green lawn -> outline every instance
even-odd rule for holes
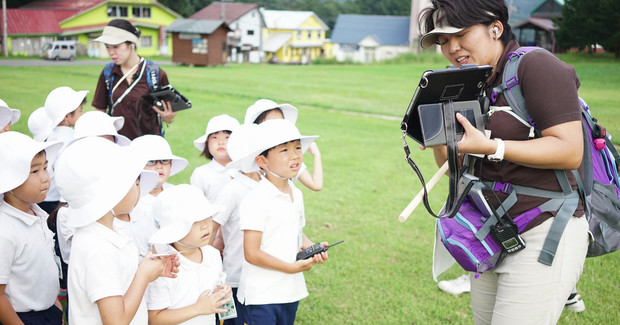
[[[315,267],[305,274],[311,296],[301,302],[297,318],[298,324],[472,324],[469,295],[454,297],[440,291],[432,280],[431,265],[434,219],[421,207],[404,223],[397,222],[398,215],[420,188],[419,182],[405,161],[398,126],[423,70],[442,68],[447,63],[435,58],[426,62],[361,65],[323,65],[301,66],[243,65],[208,68],[164,67],[173,85],[193,101],[194,108],[180,113],[175,122],[165,131],[174,153],[191,161],[187,169],[172,179],[173,183],[187,182],[194,168],[206,162],[192,144],[192,140],[202,135],[210,117],[225,113],[242,120],[246,108],[259,98],[291,103],[300,109],[298,124],[302,134],[317,134],[321,136],[317,141],[323,156],[325,187],[320,193],[304,189],[307,219],[306,234],[315,241],[346,241],[330,251],[330,262]],[[0,67],[1,98],[22,111],[22,118],[13,129],[28,133],[26,125],[29,113],[43,104],[48,93],[55,87],[66,85],[78,90],[87,89],[93,91],[102,66],[41,67]],[[579,288],[588,309],[580,314],[564,312],[560,324],[612,324],[620,321],[620,258],[615,254],[587,260]],[[592,106],[594,115],[620,140],[620,64],[603,60],[590,61],[572,58],[582,83],[580,94]],[[410,140],[414,158],[428,179],[436,170],[431,153],[418,150],[414,141]],[[447,178],[431,194],[431,202],[437,211],[447,196]],[[459,276],[463,272],[454,266],[442,279]],[[306,154],[307,164],[311,166],[311,157]]]

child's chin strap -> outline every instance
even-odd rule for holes
[[[290,180],[290,178],[283,177],[278,175],[271,171],[267,168],[264,169],[271,174],[271,175],[280,179]]]
[[[185,244],[179,241],[176,241],[175,243],[180,245],[181,246],[188,248],[194,249],[199,247],[197,246],[193,246]]]

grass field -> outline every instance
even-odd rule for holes
[[[315,241],[346,241],[330,251],[330,261],[305,273],[310,295],[301,302],[297,317],[297,324],[471,324],[472,318],[468,294],[456,297],[441,292],[432,279],[431,264],[434,220],[421,207],[404,223],[397,222],[398,215],[420,188],[419,182],[405,161],[400,138],[400,121],[423,70],[445,67],[445,61],[435,58],[424,62],[363,65],[321,65],[303,66],[235,65],[209,68],[165,67],[172,84],[192,100],[194,108],[180,113],[175,122],[165,131],[174,153],[189,159],[188,169],[171,179],[173,183],[187,182],[194,168],[206,162],[192,144],[192,140],[203,134],[208,119],[224,112],[242,120],[246,108],[261,97],[291,103],[300,109],[298,124],[302,134],[321,136],[317,141],[323,156],[325,187],[320,193],[304,189],[307,219],[306,234]],[[102,66],[72,66],[68,67],[0,67],[1,98],[22,111],[22,118],[13,129],[28,133],[26,125],[29,113],[43,104],[47,95],[53,88],[65,85],[77,90],[86,89],[93,91]],[[620,257],[616,254],[587,260],[578,288],[588,308],[583,314],[564,312],[560,324],[620,324]],[[575,65],[582,82],[580,95],[586,99],[601,122],[620,140],[620,64],[606,60],[586,60],[571,56],[565,58]],[[414,141],[410,140],[414,159],[428,178],[436,171],[431,152],[418,151]],[[447,196],[446,177],[431,194],[432,204],[437,211]],[[441,278],[447,279],[461,275],[462,271],[454,267]],[[312,158],[306,154],[307,164],[311,167]]]

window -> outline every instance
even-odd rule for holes
[[[308,31],[307,34],[308,39],[311,39],[312,37],[312,32],[310,31]]]
[[[322,38],[322,34],[323,32],[322,31],[318,31],[318,39],[321,39]]]
[[[150,18],[151,16],[151,9],[150,7],[146,7],[134,6],[132,10],[133,16],[139,18]]]
[[[128,17],[128,7],[126,6],[118,6],[110,5],[112,6],[108,6],[107,11],[108,17]]]
[[[254,30],[247,30],[247,35],[250,36],[254,35]]]
[[[192,39],[192,53],[197,54],[207,54],[207,46],[208,44],[207,39]]]
[[[148,47],[152,47],[152,37],[150,36],[144,36],[140,38],[140,43],[141,47],[148,48]]]
[[[302,31],[298,31],[297,34],[297,39],[300,40],[302,39]]]

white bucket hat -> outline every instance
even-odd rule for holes
[[[424,34],[420,40],[420,46],[423,48],[427,48],[437,43],[437,39],[439,35],[444,34],[451,34],[458,33],[466,28],[459,28],[448,25],[448,23],[444,18],[445,13],[443,9],[439,8],[433,13],[432,17],[433,21],[434,29]]]
[[[284,119],[288,120],[295,124],[297,119],[298,114],[298,110],[293,106],[289,104],[278,104],[272,100],[266,99],[259,99],[252,105],[247,109],[244,121],[245,124],[253,123],[257,119],[259,115],[266,111],[273,109],[278,108],[283,112]]]
[[[228,140],[227,147],[227,151],[232,161],[226,165],[226,168],[233,169],[238,169],[247,173],[259,171],[257,167],[251,160],[246,159],[246,157],[253,153],[255,146],[256,148],[255,142],[258,130],[258,125],[253,123],[240,125],[236,130],[232,132]]]
[[[135,138],[131,143],[131,147],[139,151],[149,160],[164,160],[168,159],[172,160],[170,172],[170,177],[180,172],[187,167],[188,161],[184,158],[172,154],[169,144],[162,136],[149,134],[150,135],[145,135]]]
[[[221,131],[233,131],[240,125],[238,121],[234,118],[226,114],[222,114],[214,117],[209,120],[205,133],[206,134],[202,136],[193,141],[194,146],[200,151],[204,151],[205,147],[205,143],[209,135]]]
[[[51,120],[54,127],[58,125],[64,118],[68,114],[76,110],[89,92],[88,90],[76,91],[69,87],[63,86],[64,87],[59,87],[51,91],[48,95],[45,102],[46,111]]]
[[[39,142],[21,133],[13,131],[9,131],[0,134],[0,194],[7,192],[16,188],[23,184],[29,176],[31,164],[32,160],[36,154],[45,149],[48,166],[52,165],[58,151],[62,146],[62,142]]]
[[[88,137],[74,143],[66,148],[60,158],[55,165],[55,174],[56,184],[61,195],[69,203],[68,216],[68,225],[76,228],[86,226],[101,218],[123,199],[138,177],[140,177],[140,187],[141,195],[148,193],[156,186],[158,179],[157,173],[142,170],[149,159],[127,147],[122,147],[99,137]]]
[[[300,140],[303,154],[309,147],[319,136],[302,136],[296,126],[288,120],[282,119],[275,119],[266,121],[258,125],[254,151],[244,159],[251,160],[248,162],[243,162],[243,165],[250,164],[251,168],[258,170],[259,167],[256,163],[255,158],[264,151],[284,143],[295,140]]]
[[[76,141],[82,138],[93,136],[98,136],[107,135],[114,136],[115,140],[115,143],[121,146],[126,146],[131,144],[131,140],[122,135],[119,135],[117,131],[123,127],[124,123],[124,117],[121,116],[117,117],[112,117],[105,113],[100,111],[90,111],[83,114],[76,123],[74,129],[74,139],[71,141]]]
[[[226,208],[222,206],[211,204],[200,189],[192,185],[182,184],[165,189],[157,196],[153,203],[153,216],[159,226],[159,230],[155,232],[149,240],[150,244],[168,244],[176,242],[182,239],[189,233],[194,222],[200,221],[211,217],[215,214],[221,212]]]
[[[21,115],[21,113],[19,109],[14,109],[9,107],[7,103],[1,99],[0,100],[0,129],[4,128],[5,126],[9,124],[14,125],[20,119]]]
[[[47,113],[45,107],[40,107],[31,113],[28,119],[28,127],[33,136],[36,141],[45,141],[49,137],[53,130],[55,126]]]

